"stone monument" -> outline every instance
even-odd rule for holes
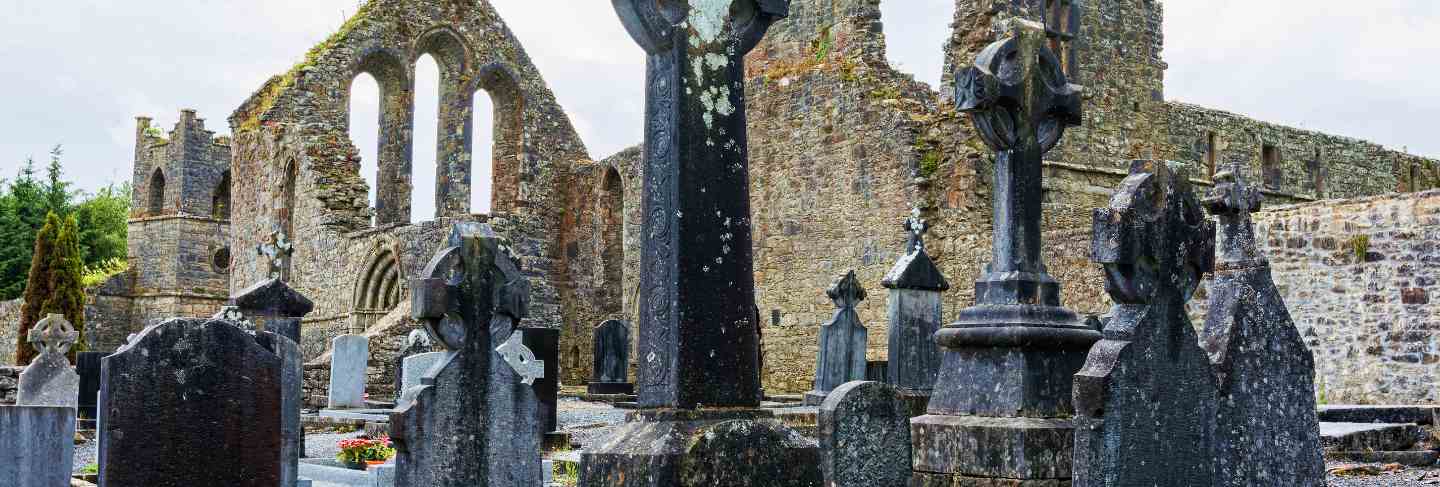
[[[328,409],[366,409],[365,394],[369,356],[369,339],[362,335],[341,335],[332,339],[330,376],[328,402]]]
[[[936,341],[944,350],[943,362],[926,415],[912,420],[914,483],[923,487],[1003,480],[1017,486],[1054,485],[1070,478],[1073,434],[1071,395],[1072,376],[1084,363],[1087,350],[1101,335],[1060,304],[1060,286],[1048,273],[1042,259],[1042,156],[1058,143],[1067,127],[1081,122],[1081,88],[1068,83],[1054,53],[1048,47],[1045,25],[1012,18],[1006,25],[1010,36],[988,46],[977,56],[976,64],[957,73],[956,104],[971,117],[983,141],[996,152],[994,171],[992,260],[975,285],[976,305],[960,311],[957,321],[937,332]]]
[[[1229,487],[1254,487],[1273,485],[1283,479],[1286,485],[1310,487],[1325,486],[1325,464],[1322,457],[1314,392],[1314,358],[1295,326],[1272,279],[1268,259],[1258,250],[1250,215],[1260,210],[1263,196],[1243,180],[1238,166],[1214,175],[1216,186],[1203,202],[1219,221],[1217,260],[1208,292],[1208,311],[1201,342],[1208,353],[1219,383],[1215,436],[1215,485]]]
[[[76,417],[74,408],[55,406],[0,406],[0,485],[8,487],[54,487],[71,485],[70,481],[73,464]]]
[[[453,229],[446,248],[438,251],[421,274],[422,278],[412,281],[412,315],[423,324],[445,356],[422,377],[421,385],[405,389],[400,408],[390,415],[390,432],[398,452],[396,460],[396,485],[438,487],[486,486],[497,487],[530,487],[540,483],[540,428],[536,412],[539,403],[530,385],[544,373],[544,367],[523,344],[519,322],[527,315],[530,287],[511,252],[510,244],[496,235],[487,224],[460,224]]]
[[[897,388],[910,406],[913,417],[925,413],[941,365],[942,353],[935,341],[935,334],[943,325],[942,293],[951,287],[926,251],[923,238],[930,226],[921,216],[920,210],[916,207],[903,226],[908,235],[907,250],[884,277],[881,285],[889,289],[887,304],[888,316],[888,349],[887,382]]]
[[[1075,434],[1073,487],[1123,487],[1163,485],[1181,487],[1216,486],[1212,452],[1216,407],[1216,381],[1185,307],[1204,274],[1214,267],[1214,230],[1190,186],[1184,164],[1137,160],[1108,207],[1095,210],[1092,259],[1104,266],[1106,290],[1116,303],[1104,328],[1104,339],[1093,346],[1084,367],[1074,378]],[[1288,479],[1272,479],[1269,485],[1289,485]]]
[[[232,302],[247,321],[255,323],[258,329],[271,332],[257,334],[257,341],[282,358],[282,431],[283,441],[280,453],[282,465],[282,486],[295,485],[298,480],[299,460],[305,453],[304,435],[300,417],[303,405],[304,359],[299,347],[302,321],[313,309],[313,302],[278,279],[270,279],[254,285],[235,296]],[[271,337],[285,338],[280,340]]]
[[[821,405],[818,413],[819,435],[822,453],[822,466],[826,487],[906,487],[911,477],[910,407],[898,389],[886,383],[855,381],[838,386]]]
[[[609,441],[582,453],[580,485],[613,487],[764,486],[771,487],[818,486],[821,481],[818,446],[774,418],[774,412],[760,408],[759,335],[754,296],[744,71],[744,56],[759,42],[772,23],[788,14],[789,0],[615,0],[613,4],[627,30],[647,53],[647,95],[642,244],[639,309],[639,407]]]
[[[282,448],[282,359],[232,322],[218,320],[174,319],[149,327],[102,361],[99,445],[100,486],[188,487],[199,485],[219,485],[245,487],[274,487],[280,484],[282,471],[279,453]]]
[[[403,374],[401,384],[397,390],[397,408],[404,405],[403,401],[406,391],[422,384],[422,379],[436,364],[441,363],[446,355],[444,352],[426,352],[405,357],[401,370]]]
[[[27,341],[40,353],[19,375],[17,389],[17,406],[53,406],[77,408],[80,389],[80,377],[71,366],[66,356],[80,335],[65,317],[59,314],[50,314],[29,330]]]
[[[434,362],[416,364],[424,369],[409,373],[417,382],[406,383],[407,372],[406,367],[407,360],[411,357],[433,352],[433,346],[427,332],[421,329],[411,330],[407,338],[405,346],[398,352],[395,365],[394,392],[397,402],[408,385],[417,385],[420,375],[427,371]]]
[[[592,377],[587,387],[587,392],[591,394],[634,394],[634,384],[628,381],[629,354],[631,345],[629,327],[627,323],[617,320],[606,320],[594,329]]]
[[[75,371],[79,376],[78,401],[78,417],[77,428],[95,430],[95,421],[98,417],[97,405],[98,401],[100,368],[101,362],[106,353],[102,352],[85,351],[77,353]],[[89,341],[93,334],[84,337]]]
[[[820,326],[816,376],[813,390],[804,395],[805,406],[819,406],[831,391],[847,382],[864,380],[866,369],[867,331],[854,308],[866,297],[866,293],[853,270],[828,289],[827,295],[838,308],[832,320]]]

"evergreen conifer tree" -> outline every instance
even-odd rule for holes
[[[44,225],[36,236],[31,264],[24,292],[24,299],[18,331],[15,364],[23,366],[28,364],[37,356],[37,352],[28,342],[29,331],[43,318],[45,307],[52,293],[50,288],[53,260],[51,256],[56,253],[55,249],[63,224],[57,215],[49,213]]]

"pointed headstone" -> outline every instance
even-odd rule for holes
[[[313,311],[314,305],[311,300],[279,279],[267,279],[242,291],[233,298],[233,306],[239,309],[246,319],[255,323],[261,330],[274,332],[290,339],[298,344],[302,342],[301,322],[306,315]]]
[[[817,446],[775,419],[772,411],[760,409],[760,331],[754,293],[744,56],[755,47],[772,24],[788,14],[789,0],[616,0],[612,3],[628,32],[647,54],[647,96],[643,214],[638,352],[640,407],[610,442],[582,453],[581,484],[629,487],[713,485],[786,487],[819,483]]]
[[[942,352],[935,340],[935,334],[943,325],[943,294],[950,286],[926,251],[923,238],[929,227],[917,207],[905,221],[904,228],[908,235],[907,250],[886,275],[881,285],[889,289],[887,302],[888,322],[888,365],[886,382],[898,388],[911,406],[914,416],[925,411],[941,365]]]
[[[538,400],[530,384],[545,372],[519,338],[523,335],[518,325],[528,312],[530,286],[514,260],[509,243],[496,235],[487,224],[457,224],[446,247],[437,252],[418,279],[412,282],[412,315],[422,323],[445,356],[421,378],[421,385],[405,390],[400,408],[390,416],[391,435],[398,451],[396,462],[396,485],[447,487],[483,485],[494,487],[526,487],[540,484],[540,426],[537,415]]]
[[[847,382],[864,380],[867,366],[866,357],[868,333],[855,309],[859,302],[866,298],[866,293],[853,270],[827,290],[827,295],[838,308],[832,320],[822,325],[819,334],[819,341],[814,389],[804,396],[804,404],[808,406],[818,406],[832,390]]]
[[[1086,350],[1101,336],[1060,303],[1060,285],[1048,273],[1042,258],[1043,156],[1060,141],[1067,127],[1078,125],[1082,119],[1080,87],[1069,83],[1055,54],[1048,45],[1046,25],[1013,18],[1005,25],[1007,37],[984,48],[973,65],[956,73],[956,108],[969,115],[984,143],[994,151],[992,258],[975,284],[975,305],[959,311],[957,320],[936,333],[935,340],[943,349],[943,360],[926,415],[912,420],[914,480],[919,486],[960,484],[1066,482],[1072,469],[1068,447],[1073,437],[1071,394],[1072,376],[1084,362]]]
[[[1217,261],[1209,287],[1207,316],[1202,339],[1217,377],[1219,389],[1214,455],[1217,486],[1240,487],[1270,485],[1283,478],[1287,485],[1310,487],[1325,485],[1325,464],[1322,457],[1314,390],[1314,359],[1293,322],[1272,278],[1268,259],[1259,251],[1250,214],[1260,211],[1263,195],[1244,181],[1237,166],[1215,175],[1215,187],[1203,202],[1219,221]]]
[[[634,384],[628,381],[629,353],[631,345],[629,324],[619,320],[606,320],[594,329],[593,358],[593,366],[592,377],[586,389],[591,394],[634,394]]]
[[[40,354],[19,374],[16,404],[20,406],[57,406],[74,408],[78,406],[80,378],[66,357],[79,334],[62,314],[50,314],[35,325],[29,332],[27,339]]]
[[[177,487],[203,485],[220,485],[244,487],[275,487],[281,482],[281,463],[277,458],[282,446],[282,359],[233,323],[216,320],[173,319],[150,327],[102,361],[99,447],[100,485],[115,486]]]
[[[1206,218],[1182,164],[1137,160],[1108,207],[1094,211],[1093,260],[1104,266],[1107,291],[1116,304],[1104,329],[1104,339],[1093,346],[1083,369],[1075,376],[1074,399],[1076,410],[1074,487],[1119,487],[1159,485],[1182,487],[1206,487],[1216,485],[1212,451],[1217,397],[1216,380],[1185,308],[1202,276],[1214,267],[1214,226]]]

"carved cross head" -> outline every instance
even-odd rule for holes
[[[41,354],[67,354],[73,345],[79,337],[79,333],[74,329],[72,324],[61,314],[50,314],[30,329],[26,340]]]
[[[482,335],[476,332],[491,329],[493,317],[506,316],[510,328],[528,315],[530,285],[516,263],[516,258],[507,242],[496,235],[487,224],[459,224],[452,232],[448,247],[437,252],[422,272],[421,277],[412,281],[412,316],[423,324],[433,340],[446,350],[454,351],[465,350],[469,341]],[[468,309],[487,309],[489,314],[469,318],[475,322],[468,322],[463,312]]]
[[[537,360],[534,354],[523,342],[523,329],[516,329],[503,344],[496,348],[496,352],[500,354],[504,360],[521,378],[521,382],[528,385],[533,384],[535,380],[545,378],[545,361]]]
[[[849,309],[853,308],[867,297],[866,293],[857,277],[855,272],[852,269],[848,274],[834,284],[827,292],[827,294],[837,307],[843,309]]]
[[[268,261],[268,278],[288,281],[289,260],[293,252],[293,247],[283,230],[275,230],[270,233],[266,241],[257,248],[258,253]]]
[[[913,208],[911,214],[904,222],[903,227],[908,234],[907,253],[912,253],[924,250],[923,236],[928,232],[930,225],[928,221],[922,218],[920,208]]]
[[[729,55],[742,56],[752,50],[774,22],[788,16],[790,0],[611,0],[617,13],[629,33],[649,54],[656,55],[674,47],[676,42],[682,42],[690,48],[705,52],[725,52]],[[732,51],[731,46],[739,46]]]
[[[1203,200],[1209,212],[1218,216],[1234,216],[1247,215],[1260,211],[1263,205],[1263,195],[1259,190],[1251,186],[1244,180],[1241,167],[1237,165],[1232,165],[1224,170],[1216,173],[1214,177],[1215,186]]]
[[[1214,269],[1214,224],[1207,219],[1189,183],[1188,174],[1183,165],[1158,161],[1134,161],[1130,173],[1111,200],[1109,206],[1095,210],[1092,249],[1094,262],[1103,264],[1106,276],[1106,289],[1115,301],[1122,304],[1149,304],[1163,296],[1176,296],[1183,301],[1189,300],[1203,275]]]
[[[1030,144],[1036,144],[1041,154],[1049,151],[1058,143],[1067,127],[1080,125],[1083,116],[1080,86],[1069,83],[1060,60],[1047,44],[1047,35],[1044,25],[1016,18],[1010,20],[1011,35],[986,47],[977,57],[974,66],[963,68],[957,73],[955,98],[958,111],[969,114],[986,145],[997,151],[1021,150]]]

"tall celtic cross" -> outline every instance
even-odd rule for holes
[[[956,102],[959,109],[970,116],[985,143],[997,152],[994,180],[994,203],[993,258],[987,273],[977,284],[977,301],[982,304],[1059,306],[1059,285],[1047,274],[1041,255],[1042,198],[1042,157],[1058,143],[1067,127],[1078,125],[1082,119],[1080,87],[1069,83],[1057,57],[1047,44],[1046,30],[1043,25],[1020,19],[1011,19],[1011,37],[989,45],[977,58],[975,65],[964,69],[957,75]]]
[[[641,260],[640,383],[639,403],[650,408],[692,408],[700,406],[755,406],[759,404],[758,337],[754,300],[743,56],[757,45],[772,23],[788,14],[789,0],[611,0],[624,26],[647,54],[647,94],[644,185],[644,240]]]

